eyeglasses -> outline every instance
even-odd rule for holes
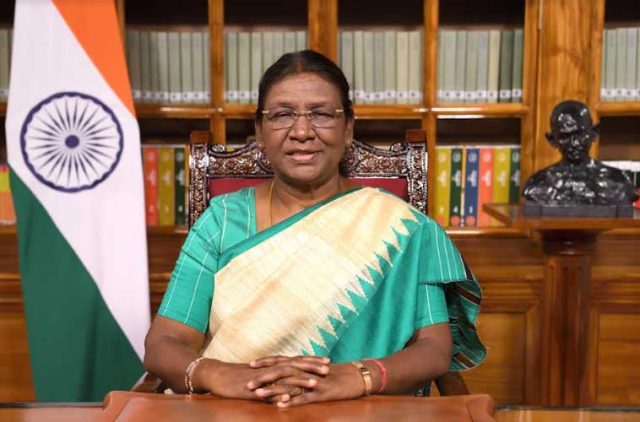
[[[280,108],[265,110],[261,111],[266,117],[268,123],[271,128],[276,130],[283,129],[288,129],[292,127],[300,116],[304,115],[307,119],[313,128],[332,128],[336,126],[338,117],[345,112],[343,109],[326,109],[320,108],[304,111],[298,111],[294,109]]]

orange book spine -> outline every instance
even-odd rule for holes
[[[158,197],[158,147],[146,146],[143,150],[144,180],[145,198],[145,211],[147,226],[159,226]]]
[[[491,203],[493,199],[493,156],[494,148],[488,147],[480,148],[479,174],[478,189],[478,226],[492,226],[492,219],[483,209],[483,205],[487,203]]]

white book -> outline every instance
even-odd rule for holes
[[[194,31],[191,35],[191,47],[192,69],[192,75],[194,98],[194,103],[202,104],[206,102],[206,98],[204,78],[204,62],[202,53],[204,33],[201,31]]]
[[[364,78],[364,65],[365,67],[364,58],[364,35],[363,31],[354,31],[354,88],[353,86],[354,94],[354,103],[365,103]]]
[[[296,50],[299,51],[305,50],[308,48],[307,45],[307,32],[303,30],[299,31],[296,31]]]
[[[285,52],[284,45],[284,33],[280,31],[273,32],[273,56],[274,54],[273,60],[274,62],[278,60]]]
[[[476,103],[486,103],[488,98],[488,84],[489,40],[489,31],[478,31],[477,60],[477,72],[476,95]]]
[[[238,80],[239,102],[245,104],[250,103],[251,97],[251,35],[247,32],[240,32],[238,35],[238,72],[239,78]]]
[[[208,31],[204,31],[203,34],[203,53],[202,51],[203,59],[204,70],[203,72],[205,84],[205,103],[211,103],[210,72],[211,65],[210,54],[210,35]]]
[[[476,92],[478,73],[477,75],[478,53],[478,39],[479,31],[472,30],[472,31],[467,32],[466,53],[465,62],[465,74],[464,103],[476,103]]]
[[[150,58],[149,56],[150,63],[151,81],[150,85],[151,95],[151,101],[154,103],[162,103],[162,97],[160,91],[160,81],[159,77],[160,69],[159,50],[158,39],[158,31],[150,31]]]
[[[364,61],[364,84],[363,88],[364,94],[364,104],[370,104],[374,102],[374,35],[373,31],[363,31]]]
[[[617,52],[616,59],[616,71],[614,93],[615,101],[624,101],[625,99],[626,69],[626,59],[627,47],[626,49],[627,34],[625,28],[616,28],[616,48]]]
[[[454,77],[454,95],[453,102],[458,103],[464,103],[466,63],[467,37],[467,31],[463,30],[456,30],[456,53]]]
[[[181,80],[182,102],[187,103],[193,103],[195,95],[194,92],[192,65],[192,59],[191,55],[192,51],[191,42],[191,32],[180,32],[180,49],[181,71]]]
[[[230,32],[226,34],[227,50],[227,54],[225,63],[226,75],[226,88],[227,86],[226,101],[229,103],[237,103],[239,99],[238,80],[238,33],[234,32]]]
[[[634,92],[634,96],[633,101],[640,99],[640,28],[636,28],[637,36],[636,34],[637,43],[635,55],[636,61],[636,76],[635,83],[636,89]],[[604,61],[604,55],[603,58]],[[608,56],[608,51],[607,54]]]
[[[626,101],[631,101],[637,96],[636,73],[636,64],[637,56],[636,58],[637,48],[637,28],[627,28],[626,31],[627,48],[626,55],[626,69],[625,73],[626,78],[625,89],[623,95]]]
[[[384,104],[392,104],[396,103],[396,64],[397,60],[396,49],[396,31],[386,31],[383,33],[384,41],[383,51],[384,73]]]
[[[423,41],[422,31],[418,30],[409,32],[409,102],[413,104],[422,103],[423,99],[422,88],[423,64]]]
[[[603,100],[610,101],[616,100],[615,99],[614,91],[616,83],[616,73],[617,51],[616,45],[617,41],[616,29],[607,29],[605,32],[605,37],[607,46],[606,67],[605,78],[604,82],[605,88],[603,98]]]
[[[263,73],[270,66],[275,62],[274,53],[274,33],[271,31],[267,31],[262,33],[262,49],[263,47],[262,55]]]
[[[456,101],[455,81],[456,69],[457,46],[456,48],[457,39],[456,30],[443,30],[442,36],[443,40],[443,70],[444,74],[443,79],[443,103],[452,103]]]
[[[284,34],[284,52],[287,53],[295,52],[296,50],[296,32],[292,31],[286,31]]]
[[[178,103],[182,101],[181,82],[181,77],[180,73],[181,71],[180,42],[180,34],[174,31],[168,32],[168,47],[169,69],[169,103]]]
[[[141,82],[141,62],[140,39],[138,30],[126,30],[126,44],[128,68],[133,98],[136,103],[142,100]],[[0,58],[0,67],[2,64],[2,58]],[[3,42],[0,39],[0,44]],[[3,88],[0,85],[0,90]],[[0,68],[0,74],[2,71]]]
[[[487,87],[487,102],[492,103],[498,102],[499,77],[500,59],[500,37],[501,35],[500,30],[489,30],[489,46],[488,55],[489,59],[488,64]]]
[[[159,31],[157,35],[158,57],[158,68],[159,90],[159,97],[161,102],[165,103],[169,102],[169,58],[168,35],[166,31]]]
[[[151,39],[150,31],[145,30],[139,32],[140,39],[141,73],[141,101],[145,103],[151,102],[153,98],[151,88],[151,68],[150,53],[151,45],[150,37]]]
[[[439,29],[437,33],[437,51],[436,64],[437,68],[436,91],[436,102],[440,104],[444,103],[444,48],[444,29]]]
[[[258,97],[258,88],[263,69],[262,58],[262,33],[257,31],[251,33],[251,103],[257,103]]]
[[[400,104],[408,104],[409,100],[409,88],[408,84],[409,74],[409,35],[407,31],[398,31],[396,37],[396,53],[397,57],[396,62],[396,76],[397,102]]]
[[[340,31],[340,47],[339,52],[340,62],[340,66],[350,86],[350,90],[349,95],[353,101],[353,83],[354,79],[353,62],[354,57],[353,44],[353,31]]]

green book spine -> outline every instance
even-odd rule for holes
[[[175,225],[186,225],[186,209],[185,169],[185,146],[179,146],[174,148],[174,174],[175,178],[174,182],[175,190]]]
[[[464,103],[474,103],[476,102],[478,70],[478,46],[479,40],[478,38],[479,32],[474,30],[467,33],[466,57],[465,60],[465,76],[464,99]]]
[[[227,50],[228,54],[225,61],[227,93],[226,97],[229,103],[237,103],[239,95],[238,86],[238,33],[231,32],[227,34]]]
[[[607,29],[605,32],[606,43],[607,47],[606,66],[605,79],[605,94],[602,99],[606,101],[611,101],[615,100],[614,90],[615,88],[617,52],[616,45],[616,29]]]
[[[350,85],[350,97],[353,99],[354,68],[353,31],[340,31],[340,65]]]
[[[384,44],[384,33],[380,31],[374,31],[373,35],[374,47],[373,55],[374,59],[374,72],[373,102],[377,104],[384,102],[384,90],[385,86],[384,73],[385,67]]]
[[[372,31],[363,31],[363,44],[364,50],[363,54],[364,60],[364,84],[363,88],[364,94],[364,103],[368,104],[373,103],[374,83],[374,35]]]
[[[301,31],[296,31],[296,50],[299,51],[305,50],[308,48],[307,45],[307,32],[303,30],[299,30]]]
[[[384,37],[384,46],[383,50],[384,56],[384,104],[393,104],[397,103],[396,96],[396,65],[397,61],[396,42],[396,31],[385,31],[383,35]]]
[[[501,32],[499,80],[499,95],[498,102],[510,102],[511,100],[512,87],[513,55],[514,29],[506,29]]]
[[[457,32],[454,30],[443,30],[443,57],[442,55],[444,77],[443,75],[443,102],[448,104],[456,102],[456,78],[457,38]]]
[[[441,226],[445,226],[449,223],[450,201],[451,166],[451,147],[436,147],[436,160],[435,169],[436,173],[435,192],[435,211],[434,218]]]
[[[627,42],[626,61],[626,79],[624,95],[626,101],[631,101],[636,97],[635,93],[637,92],[636,79],[636,63],[637,59],[636,56],[638,40],[637,39],[637,28],[627,28],[626,31]]]
[[[171,226],[175,224],[175,168],[174,151],[172,147],[160,147],[158,154],[158,169],[159,179],[158,183],[159,203],[159,225],[164,226]]]
[[[150,50],[151,36],[150,31],[145,30],[139,32],[140,42],[141,78],[141,101],[145,103],[149,103],[153,100],[151,88],[151,67]]]
[[[296,32],[294,31],[286,31],[284,34],[284,52],[286,53],[295,52],[296,50]]]
[[[466,66],[467,35],[467,31],[459,30],[456,33],[456,42],[454,80],[454,95],[451,102],[458,103],[463,103],[464,101]]]
[[[160,90],[160,67],[159,50],[158,31],[150,31],[150,41],[149,45],[150,49],[150,68],[151,76],[150,74],[151,81],[150,85],[151,95],[151,101],[154,103],[160,103],[162,100]]]
[[[463,159],[462,148],[458,147],[453,147],[451,151],[450,180],[450,205],[449,226],[460,226],[462,222],[462,195],[463,173]]]
[[[396,52],[397,56],[396,65],[396,76],[397,102],[400,104],[408,104],[409,100],[409,90],[408,85],[409,73],[409,35],[407,31],[398,31],[396,37]]]
[[[418,30],[409,32],[409,102],[413,104],[421,104],[423,100],[422,84],[423,70],[423,38],[422,31]]]
[[[489,59],[488,65],[487,88],[487,103],[496,103],[498,100],[499,78],[500,60],[500,37],[501,35],[500,30],[491,30],[489,33],[489,49],[488,53]]]
[[[168,103],[170,98],[169,71],[169,56],[168,37],[168,33],[164,31],[160,31],[157,35],[158,57],[158,67],[159,91],[159,98],[162,103]]]
[[[261,77],[263,68],[262,59],[262,32],[252,32],[251,37],[251,103],[257,103],[259,82]]]
[[[250,103],[251,97],[251,71],[250,67],[251,63],[251,44],[250,33],[246,32],[240,32],[238,35],[238,79],[239,103],[247,104]]]
[[[520,180],[520,163],[521,159],[520,154],[521,149],[520,146],[511,146],[510,149],[510,165],[509,188],[509,203],[513,204],[517,204],[519,202],[521,181]]]
[[[203,42],[204,34],[200,31],[194,31],[191,35],[191,47],[192,69],[193,94],[194,96],[193,101],[198,104],[202,104],[206,102],[206,98],[204,80],[204,65],[203,56],[201,53],[203,49]]]
[[[169,73],[169,103],[178,103],[182,101],[181,82],[181,66],[180,43],[180,33],[172,31],[168,33],[168,43]]]
[[[626,81],[626,54],[627,50],[626,46],[627,36],[625,28],[616,28],[616,48],[617,52],[616,59],[615,77],[614,96],[616,101],[624,101],[624,88]]]
[[[352,89],[354,90],[354,103],[365,103],[364,79],[365,81],[364,46],[364,35],[363,31],[354,31],[354,81]]]
[[[522,102],[522,79],[523,57],[523,52],[524,42],[522,29],[516,29],[514,32],[513,66],[512,69],[512,79],[511,102]]]
[[[135,102],[140,102],[142,99],[141,84],[141,63],[140,40],[139,31],[135,30],[126,30],[126,38],[127,58],[128,68],[133,98]],[[1,48],[2,40],[0,40],[0,50]],[[0,67],[2,65],[1,58],[0,59]],[[2,71],[0,68],[0,74]]]
[[[477,77],[476,90],[476,103],[486,103],[488,95],[488,83],[489,39],[489,31],[478,31]]]

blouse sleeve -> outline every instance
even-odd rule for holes
[[[207,330],[214,288],[214,275],[218,269],[220,227],[210,206],[201,216],[190,231],[183,245],[159,310],[158,315],[177,321],[203,332]]]

